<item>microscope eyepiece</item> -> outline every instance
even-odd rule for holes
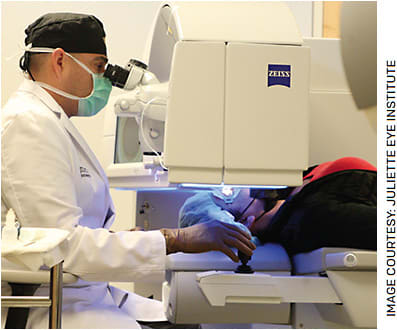
[[[128,63],[125,68],[123,68],[117,65],[108,64],[104,73],[104,77],[108,78],[111,82],[113,86],[128,90],[131,90],[137,86],[142,78],[144,74],[147,69],[147,65],[144,63],[134,59],[130,59]]]
[[[114,65],[108,64],[104,73],[104,77],[108,78],[111,82],[113,86],[121,88],[125,88],[124,87],[127,81],[130,71],[121,67],[117,65]]]

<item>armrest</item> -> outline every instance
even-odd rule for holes
[[[42,270],[37,271],[17,270],[13,270],[1,269],[1,275],[2,281],[10,282],[15,283],[24,283],[39,284],[50,283],[50,271]],[[72,274],[68,273],[63,273],[63,284],[70,284],[76,282],[78,279],[78,277]]]
[[[295,274],[306,274],[323,272],[329,270],[363,271],[376,271],[377,263],[377,252],[375,251],[352,248],[345,248],[325,247],[319,249],[304,253],[297,254],[292,257]]]
[[[377,251],[365,251],[353,250],[344,252],[332,253],[326,255],[325,260],[326,268],[332,270],[348,270],[352,269],[357,270],[377,270]]]

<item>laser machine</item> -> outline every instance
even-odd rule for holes
[[[142,221],[146,229],[154,229],[159,223],[145,223],[151,206],[146,202],[151,198],[166,206],[156,216],[175,221],[178,208],[192,189],[209,189],[213,186],[279,188],[301,185],[302,171],[311,163],[332,159],[346,155],[367,157],[373,150],[372,133],[363,115],[354,113],[354,104],[342,72],[338,40],[303,40],[290,9],[282,2],[199,2],[165,4],[159,9],[154,27],[148,66],[133,59],[125,68],[110,66],[105,74],[126,91],[109,101],[103,142],[107,151],[107,173],[111,187],[138,190],[137,222]],[[283,247],[274,243],[257,247],[250,263],[255,272],[251,274],[235,274],[236,265],[221,253],[213,252],[195,255],[179,253],[169,256],[165,282],[162,286],[162,298],[169,321],[177,323],[267,323],[290,324],[295,327],[376,327],[376,252],[341,248],[325,248],[289,258]],[[323,120],[331,104],[339,103],[351,110],[346,115],[361,127],[357,130],[371,143],[361,150],[344,145],[324,151],[315,144],[333,137],[322,135],[324,127],[310,124],[308,119]],[[338,134],[343,138],[351,128],[340,125]],[[323,76],[327,69],[335,73],[328,82]],[[349,136],[350,140],[361,140],[362,136]],[[329,55],[322,52],[326,45]],[[151,216],[155,217],[156,211],[152,208]]]

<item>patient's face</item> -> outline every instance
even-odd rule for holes
[[[253,235],[257,235],[262,232],[265,231],[272,219],[284,202],[283,200],[279,200],[273,208],[264,214],[263,213],[265,206],[265,201],[261,199],[257,199],[253,200],[250,196],[249,188],[241,191],[233,203],[227,204],[222,200],[218,198],[214,197],[214,200],[217,205],[223,209],[228,211],[235,216],[235,220],[238,221],[250,229],[250,230]],[[252,200],[252,204],[247,208],[247,207]]]
[[[256,218],[263,214],[265,203],[264,205],[264,200],[260,199],[254,199],[250,195],[250,189],[242,189],[236,199],[231,204],[227,204],[222,200],[215,197],[215,200],[217,205],[233,214],[236,220],[249,218],[249,216],[253,216]]]

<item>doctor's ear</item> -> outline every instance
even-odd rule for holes
[[[65,51],[61,48],[57,48],[52,52],[51,57],[51,63],[52,69],[58,79],[60,77],[65,67],[65,63],[67,55],[66,55]]]

